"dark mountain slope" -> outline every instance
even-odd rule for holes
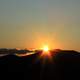
[[[51,52],[52,55],[53,53],[52,58],[52,62],[49,63],[47,58],[44,64],[43,63],[43,59],[39,59],[39,57],[41,53],[36,53],[32,55],[24,57],[18,57],[14,55],[8,55],[0,58],[0,73],[1,73],[0,77],[8,79],[12,80],[12,79],[16,80],[14,79],[20,80],[18,79],[25,80],[66,80],[70,79],[70,80],[74,79],[77,80],[77,78],[80,79],[79,75],[80,76],[79,72],[80,74],[80,53],[75,51],[71,51],[63,50],[64,51],[60,50],[62,51]]]

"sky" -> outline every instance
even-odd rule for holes
[[[46,44],[50,46],[50,48],[70,49],[79,50],[80,52],[80,0],[0,0],[0,48],[39,48],[44,45]]]

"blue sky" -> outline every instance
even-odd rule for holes
[[[16,47],[25,48],[25,47],[32,48],[41,47],[41,45],[45,44],[49,44],[50,46],[54,48],[71,49],[80,50],[80,36],[79,38],[80,32],[80,0],[0,0],[0,47],[5,47],[12,48]]]

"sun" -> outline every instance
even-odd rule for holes
[[[48,52],[49,50],[49,49],[48,45],[44,45],[42,49],[43,49],[44,52]]]
[[[44,61],[48,59],[50,61],[52,61],[52,55],[50,51],[50,47],[48,45],[44,45],[42,49],[42,54],[41,52],[40,58],[44,59],[42,60]]]

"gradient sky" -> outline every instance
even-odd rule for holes
[[[52,48],[70,49],[79,50],[80,52],[80,0],[0,0],[0,48],[40,48],[42,45],[47,44]]]

